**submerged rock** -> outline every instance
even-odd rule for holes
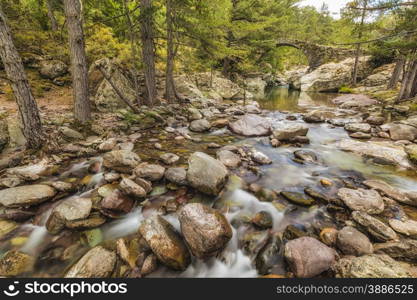
[[[72,266],[66,274],[64,278],[105,278],[110,277],[115,267],[116,261],[117,259],[115,251],[110,251],[100,246],[98,246],[88,251],[79,261]]]
[[[120,172],[125,173],[132,173],[133,169],[138,166],[141,160],[139,156],[135,153],[131,151],[127,150],[115,150],[104,154],[103,159],[103,163],[104,167]]]
[[[339,260],[333,267],[337,277],[346,278],[402,278],[413,277],[409,270],[404,267],[401,263],[397,262],[388,256],[379,254],[370,254],[358,257],[346,257]]]
[[[253,161],[259,164],[263,165],[272,164],[272,160],[267,156],[263,153],[255,149],[254,149],[250,151],[250,156]]]
[[[266,136],[270,135],[271,131],[271,125],[269,120],[265,118],[252,114],[248,114],[243,116],[237,121],[229,124],[230,129],[235,133],[239,135],[252,137],[255,136]]]
[[[182,208],[179,215],[179,219],[181,226],[181,230],[187,243],[190,247],[191,251],[196,257],[203,258],[214,256],[223,249],[231,238],[233,233],[230,225],[225,217],[217,211],[199,203],[191,203],[193,204],[188,204]]]
[[[367,254],[371,254],[373,251],[373,247],[367,236],[360,232],[354,228],[349,226],[346,226],[338,232],[337,241],[337,246],[344,254],[349,255],[359,256]]]
[[[189,161],[189,167],[187,173],[187,180],[191,186],[200,191],[207,194],[212,195],[218,195],[224,186],[226,182],[228,176],[228,172],[225,166],[219,161],[204,153],[200,152],[195,152],[190,156]]]
[[[364,212],[370,214],[377,214],[381,213],[384,209],[384,202],[382,198],[377,191],[373,190],[357,189],[358,190],[343,188],[338,191],[338,195],[340,198],[350,209]]]
[[[335,261],[336,259],[335,251],[316,239],[311,237],[303,237],[290,241],[285,245],[284,256],[296,277],[303,278],[308,278],[316,276],[329,269]]]
[[[235,168],[237,167],[241,164],[241,160],[240,156],[236,154],[231,151],[227,150],[221,150],[216,153],[217,157],[217,159],[221,162],[227,167],[231,168]]]
[[[22,186],[0,190],[0,204],[7,207],[19,207],[36,205],[46,201],[54,197],[56,193],[55,189],[49,186],[40,184],[38,185],[34,185]]]
[[[294,156],[295,158],[305,162],[312,163],[317,162],[318,158],[316,154],[312,151],[308,150],[298,150],[294,152]]]
[[[172,225],[160,216],[154,216],[143,221],[139,229],[140,233],[154,253],[163,264],[175,270],[185,270],[191,262],[189,251],[181,238]]]
[[[35,258],[25,253],[17,251],[7,251],[4,255],[0,260],[0,276],[4,276],[8,277],[17,276],[21,275],[32,270],[34,262],[35,262]]]
[[[306,206],[310,206],[314,204],[315,202],[315,200],[309,196],[303,193],[296,192],[292,192],[282,191],[281,194],[283,196],[288,200],[293,203],[299,205]]]

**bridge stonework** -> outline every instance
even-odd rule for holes
[[[295,40],[282,40],[277,42],[276,47],[292,47],[301,50],[306,56],[308,60],[310,69],[311,71],[315,69],[324,64],[332,62],[338,62],[350,57],[355,57],[355,50],[353,49],[339,48],[328,46],[319,45],[303,41]]]

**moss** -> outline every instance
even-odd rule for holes
[[[353,93],[353,89],[349,87],[345,86],[344,86],[340,87],[340,88],[338,92],[344,94],[349,94]]]

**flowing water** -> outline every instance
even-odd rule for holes
[[[400,173],[394,169],[370,164],[355,155],[336,150],[335,142],[349,137],[344,129],[325,124],[311,124],[308,136],[311,142],[301,148],[314,151],[318,155],[320,163],[301,163],[294,160],[293,151],[301,149],[290,145],[273,148],[262,138],[249,138],[236,140],[224,131],[200,137],[203,144],[216,141],[217,136],[223,136],[224,143],[250,144],[273,159],[273,164],[261,167],[262,176],[250,178],[262,187],[276,191],[302,191],[305,187],[317,184],[320,179],[330,179],[344,177],[361,176],[367,179],[381,179],[401,189],[417,191],[417,176]],[[296,207],[280,202],[273,203],[260,201],[253,195],[243,190],[241,182],[233,175],[226,192],[217,200],[215,205],[224,212],[227,218],[234,226],[234,235],[227,247],[219,257],[204,261],[195,259],[185,272],[179,273],[161,267],[150,277],[256,277],[258,274],[252,258],[245,254],[240,245],[246,229],[245,225],[240,225],[236,221],[262,211],[267,211],[273,216],[273,232],[282,232],[286,226],[292,224],[307,228],[314,222],[331,222],[331,217],[324,208],[317,205],[307,208]],[[261,107],[269,111],[268,117],[275,123],[285,122],[289,114],[295,118],[294,122],[303,122],[300,113],[319,107],[335,111],[331,100],[338,95],[332,94],[309,94],[291,91],[285,88],[279,88],[271,91],[266,98],[259,101]],[[44,224],[50,211],[45,211],[37,225],[27,224],[21,225],[13,237],[0,243],[0,253],[14,248],[35,256],[40,255],[55,239],[46,232]],[[101,226],[100,230],[92,230],[99,242],[107,242],[136,233],[144,217],[158,212],[157,205],[145,208],[139,207],[121,218]],[[75,252],[66,264],[59,263],[53,267],[40,264],[33,276],[62,276],[66,268],[79,257],[91,246],[98,243],[83,243],[84,247]],[[55,179],[63,179],[73,176],[81,178],[87,174],[89,166],[95,162],[101,163],[102,159],[98,157],[76,163]],[[82,192],[82,196],[89,196],[103,181],[103,174],[101,170],[92,177]],[[193,143],[183,149],[164,148],[182,155],[206,148]],[[163,217],[179,230],[179,222],[173,213]],[[200,198],[194,201],[206,201],[213,204],[213,199]],[[16,241],[22,237],[26,238],[20,246]],[[63,243],[66,248],[70,245]]]

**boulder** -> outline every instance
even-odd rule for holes
[[[204,132],[210,130],[211,127],[210,122],[205,119],[198,119],[200,120],[195,120],[190,123],[189,129],[194,132]]]
[[[348,255],[361,256],[367,254],[371,254],[373,251],[373,247],[367,236],[360,232],[354,228],[349,226],[346,226],[338,232],[337,241],[337,246],[344,254]]]
[[[84,139],[83,135],[77,131],[68,127],[61,127],[59,130],[62,135],[67,138],[73,140],[80,140]]]
[[[120,190],[116,189],[109,194],[105,197],[103,199],[100,203],[101,208],[103,213],[107,215],[113,216],[117,216],[120,214],[124,214],[129,213],[132,209],[134,205],[134,201],[130,198],[122,193]]]
[[[378,104],[378,101],[367,96],[362,94],[346,94],[348,95],[343,95],[339,96],[334,99],[333,98],[333,103],[340,106],[342,108],[346,109],[357,108],[368,107],[373,105]]]
[[[188,107],[189,119],[190,121],[199,120],[203,118],[202,114],[201,113],[197,108],[191,107],[189,109]]]
[[[349,123],[344,126],[345,130],[351,132],[355,132],[370,133],[371,131],[371,126],[367,123]]]
[[[413,238],[417,238],[417,221],[416,221],[409,219],[402,221],[403,220],[391,219],[389,221],[390,226],[397,232]]]
[[[139,229],[140,233],[154,253],[163,264],[175,270],[185,270],[191,262],[189,251],[181,238],[172,225],[160,216],[154,216],[143,221]]]
[[[309,163],[313,163],[317,162],[318,158],[315,152],[314,152],[310,150],[296,150],[294,153],[294,157],[299,160]]]
[[[322,110],[312,110],[303,116],[303,120],[307,123],[318,123],[325,122],[326,120],[334,118],[335,116],[334,112]]]
[[[146,197],[147,193],[144,188],[132,180],[128,178],[123,178],[120,183],[119,186],[120,189],[124,194],[132,196],[138,198],[142,198]]]
[[[139,177],[147,180],[154,181],[158,181],[162,179],[165,173],[165,168],[159,165],[154,164],[142,163],[134,170],[134,174]]]
[[[301,237],[286,243],[284,251],[284,256],[295,276],[301,278],[307,278],[314,277],[328,270],[336,260],[336,254],[334,250],[312,237]]]
[[[141,160],[139,156],[135,153],[131,151],[127,150],[115,150],[104,154],[103,159],[103,163],[104,167],[120,172],[125,173],[132,173],[133,169],[135,169],[139,164]]]
[[[226,167],[219,161],[204,153],[200,152],[194,152],[190,157],[188,162],[189,166],[187,173],[187,180],[190,185],[201,192],[211,195],[218,195],[224,186],[226,182],[228,176],[228,172]]]
[[[227,150],[221,150],[216,153],[217,159],[227,167],[231,168],[235,168],[239,166],[241,164],[241,160],[240,156],[236,154],[231,151]]]
[[[37,184],[33,185],[22,186],[0,190],[0,204],[7,207],[22,207],[36,205],[46,201],[54,197],[56,193],[55,189],[51,187],[46,185]]]
[[[381,213],[384,209],[384,202],[382,198],[377,191],[373,190],[357,189],[357,190],[346,188],[340,188],[337,194],[340,199],[352,210],[361,211],[370,214],[377,214]]]
[[[384,243],[375,244],[374,247],[375,253],[379,253],[386,254],[395,259],[403,260],[413,262],[417,262],[417,240],[405,239],[399,241],[392,241]]]
[[[352,219],[356,222],[367,232],[376,240],[381,242],[393,240],[397,240],[398,236],[390,227],[386,225],[381,221],[363,212],[355,211],[352,214]]]
[[[262,165],[272,164],[272,160],[266,155],[263,153],[255,149],[252,149],[250,152],[250,158],[255,162]]]
[[[57,60],[42,60],[41,62],[40,60],[40,65],[39,72],[42,77],[48,79],[53,80],[64,75],[68,73],[68,67],[64,62]]]
[[[385,182],[378,180],[367,180],[362,183],[369,188],[377,191],[382,195],[390,198],[402,203],[412,205],[412,202],[405,192],[391,186]]]
[[[309,130],[309,129],[306,125],[299,123],[281,123],[273,128],[273,135],[275,139],[282,141],[282,140],[286,141],[297,137],[298,136],[306,136]]]
[[[396,141],[400,140],[404,140],[413,141],[417,138],[417,128],[409,125],[392,123],[390,124],[386,124],[382,126],[381,126],[383,130],[388,130],[390,135],[391,139]]]
[[[346,257],[341,259],[332,267],[336,273],[336,277],[343,278],[405,278],[412,277],[411,272],[398,262],[386,255],[376,254],[370,254],[358,257]]]
[[[31,164],[23,166],[12,168],[6,170],[6,174],[11,177],[16,176],[23,180],[28,181],[35,181],[41,178],[42,175],[44,175],[50,166],[48,161],[47,159],[43,159],[43,160],[35,164]]]
[[[64,278],[106,278],[110,277],[115,267],[117,259],[115,251],[110,251],[106,249],[101,246],[97,246],[88,251],[79,261],[72,266],[66,274]]]
[[[187,174],[187,172],[185,168],[179,167],[177,168],[169,168],[165,173],[165,178],[169,181],[175,184],[182,185],[188,184],[187,183],[187,178],[186,180]]]
[[[240,118],[235,122],[229,123],[229,127],[233,133],[240,135],[252,137],[253,136],[266,136],[270,135],[271,131],[271,125],[269,120],[265,118],[255,115],[251,114],[247,114]]]
[[[375,163],[380,164],[387,165],[391,165],[407,169],[412,169],[413,167],[409,161],[406,152],[400,147],[394,145],[388,144],[381,142],[370,142],[372,141],[364,142],[347,139],[344,139],[338,143],[338,146],[341,150],[354,153],[370,159]]]
[[[392,76],[395,66],[395,64],[388,64],[377,68],[373,70],[372,74],[365,78],[360,84],[367,87],[378,87],[382,86],[386,87],[388,84]]]
[[[232,229],[226,218],[222,214],[211,208],[200,203],[191,203],[193,204],[188,204],[182,208],[179,215],[179,219],[181,226],[181,230],[188,245],[195,256],[199,258],[205,258],[214,256],[221,251],[232,237]]]

